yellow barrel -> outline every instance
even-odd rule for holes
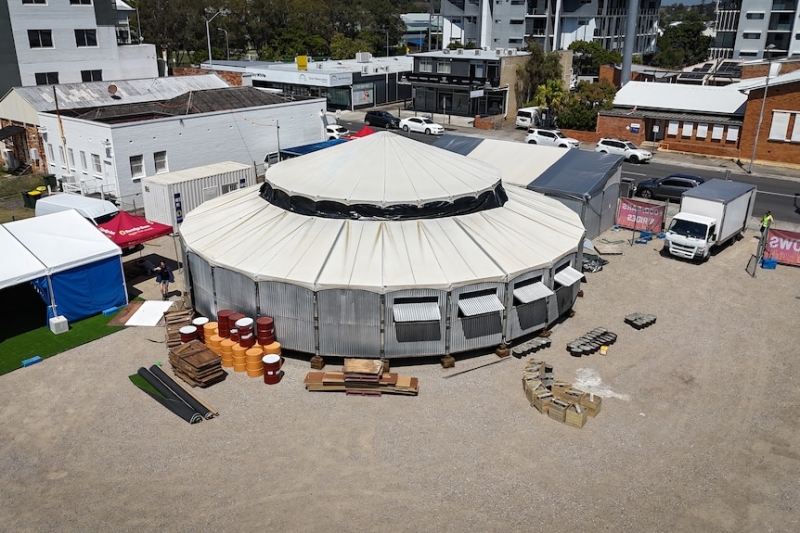
[[[234,357],[245,357],[247,350],[248,349],[244,347],[237,343],[233,346],[232,350]]]
[[[248,377],[255,378],[263,376],[264,371],[262,366],[262,368],[261,368],[257,370],[252,370],[248,369],[246,370]]]
[[[250,348],[245,352],[247,362],[256,362],[261,363],[262,361],[263,351],[259,348]]]
[[[280,343],[276,341],[271,344],[268,345],[263,347],[264,353],[265,354],[271,354],[280,355],[281,353],[281,347]]]
[[[233,362],[232,358],[225,358],[224,356],[221,360],[221,364],[223,367],[227,367],[229,368],[233,366]]]
[[[207,339],[214,335],[218,335],[218,322],[212,322],[210,321],[203,325],[205,337]]]
[[[231,339],[225,339],[221,341],[220,346],[221,352],[225,354],[233,354],[233,346],[237,344],[235,342],[230,340]]]
[[[246,364],[244,363],[239,364],[235,363],[234,362],[233,367],[233,368],[235,372],[245,372],[246,370]]]

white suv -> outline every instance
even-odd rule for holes
[[[567,137],[557,130],[547,130],[534,128],[530,128],[524,140],[527,144],[535,144],[566,148],[579,148],[580,142],[575,139]]]
[[[350,134],[349,130],[344,127],[340,125],[335,124],[331,124],[326,126],[326,136],[328,140],[346,138]]]
[[[610,138],[602,138],[598,143],[594,152],[606,153],[614,155],[619,155],[634,164],[649,161],[653,157],[652,153],[646,150],[640,149],[630,141]]]

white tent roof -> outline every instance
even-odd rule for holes
[[[500,171],[486,164],[388,132],[379,132],[354,142],[341,144],[316,153],[311,157],[298,157],[269,168],[265,178],[274,188],[293,196],[301,196],[317,201],[330,200],[348,205],[365,204],[384,206],[399,205],[422,205],[430,202],[445,201],[452,202],[455,198],[475,197],[494,188],[500,181]]]
[[[724,86],[699,86],[684,84],[679,84],[644,82],[631,81],[624,85],[616,94],[614,100],[614,106],[623,107],[637,107],[641,109],[660,109],[672,111],[684,111],[702,113],[743,114],[743,109],[748,97],[737,90]]]
[[[47,270],[47,274],[53,274],[110,257],[120,256],[122,250],[75,210],[69,210],[8,223],[3,227],[41,262]]]
[[[0,226],[0,248],[3,254],[3,259],[0,263],[0,290],[9,287],[44,276],[48,273],[46,267],[7,230],[4,226]]]
[[[357,220],[316,218],[288,212],[268,203],[259,196],[257,186],[233,192],[205,202],[186,216],[180,230],[188,251],[199,255],[213,265],[239,272],[257,281],[283,281],[316,290],[335,288],[361,289],[379,293],[421,287],[444,290],[485,281],[503,282],[525,272],[549,267],[561,258],[576,251],[585,231],[578,216],[558,201],[512,185],[506,187],[510,199],[503,207],[447,218],[394,221]]]
[[[561,158],[567,154],[568,150],[556,147],[523,144],[494,139],[485,139],[466,156],[472,159],[486,163],[496,168],[500,171],[503,183],[525,187]]]

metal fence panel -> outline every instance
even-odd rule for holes
[[[311,290],[291,284],[276,282],[259,282],[258,286],[260,315],[273,317],[276,335],[276,339],[287,349],[313,354],[316,353],[316,334],[314,324],[314,295]]]
[[[369,357],[381,358],[381,298],[379,294],[366,291],[356,290],[332,289],[317,292],[317,300],[319,327],[319,348],[322,355]]]
[[[245,275],[219,267],[214,267],[214,283],[218,306],[223,309],[227,308],[243,314],[249,317],[257,317],[257,283]]]
[[[194,306],[197,311],[209,317],[216,317],[217,308],[215,303],[213,274],[211,266],[202,258],[192,253],[188,253],[187,255],[193,293],[194,302]]]

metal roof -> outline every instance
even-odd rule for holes
[[[395,322],[424,322],[437,321],[441,320],[441,316],[439,306],[437,302],[416,302],[414,303],[395,303],[392,307],[393,318]]]
[[[564,269],[556,273],[553,279],[558,283],[564,286],[570,286],[578,282],[583,278],[583,274],[569,266]]]
[[[458,301],[458,307],[462,314],[468,317],[500,312],[504,310],[504,306],[495,294],[486,294],[488,295],[473,296],[471,297],[462,295]]]
[[[226,161],[217,163],[149,176],[143,178],[143,182],[148,183],[166,185],[180,183],[237,171],[252,169],[252,165],[245,164],[231,161]]]
[[[713,114],[718,113],[743,115],[747,97],[737,90],[731,89],[726,86],[701,86],[682,84],[643,82],[630,81],[617,92],[614,101],[614,107],[627,107],[641,109],[654,109],[672,112],[680,111]]]
[[[756,188],[755,185],[727,180],[717,179],[712,179],[699,186],[684,192],[684,196],[689,197],[705,199],[711,199],[727,203]]]
[[[537,283],[516,288],[513,292],[514,297],[524,304],[530,303],[534,301],[543,299],[553,295],[553,291],[541,282],[535,282]]]
[[[688,112],[667,112],[643,110],[632,111],[628,109],[615,108],[610,110],[600,112],[600,115],[608,116],[625,117],[633,119],[655,119],[685,121],[690,120],[696,122],[704,122],[733,125],[742,125],[743,121],[743,115],[717,115],[703,114]]]
[[[58,100],[60,110],[90,108],[103,106],[167,100],[191,91],[222,88],[230,86],[215,74],[178,76],[118,81],[111,81],[76,83],[45,86],[16,87],[11,90],[18,94],[38,111],[55,111],[55,101],[53,97],[54,87]]]
[[[8,126],[4,128],[0,129],[0,141],[18,134],[26,132],[24,127],[17,126],[11,125],[13,126]]]

